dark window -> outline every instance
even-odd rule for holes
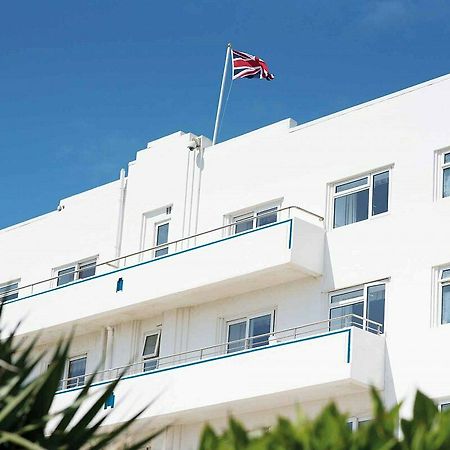
[[[87,278],[95,275],[96,269],[96,261],[89,261],[91,262],[81,263],[79,266],[78,278],[81,279]]]
[[[373,175],[337,185],[334,191],[334,204],[333,227],[336,228],[366,220],[371,216],[377,215],[388,211],[389,187],[389,171],[384,171]]]
[[[334,227],[336,228],[368,219],[369,188],[365,190],[346,195],[335,199],[334,210]]]
[[[450,195],[450,168],[446,168],[443,172],[443,197],[449,197]]]
[[[373,176],[373,188],[372,211],[372,215],[380,214],[388,211],[389,182],[389,173],[388,171],[380,173]]]
[[[381,285],[369,286],[367,289],[368,319],[377,323],[381,324],[381,332],[384,333],[384,325],[385,303],[385,284],[379,284]],[[368,330],[371,331],[378,332],[378,327],[373,324],[369,322],[367,325]]]
[[[356,326],[363,329],[363,322],[362,318],[364,315],[364,302],[360,302],[338,307],[332,308],[330,312],[330,330],[336,330],[350,326]],[[361,319],[354,317],[355,315],[361,317]]]
[[[271,208],[267,210],[257,213],[257,225],[255,226],[259,227],[273,223],[277,221],[277,208],[275,207],[276,208]]]
[[[450,323],[450,284],[448,285],[444,285],[442,288],[442,314],[441,323],[444,324]]]
[[[159,346],[160,336],[160,332],[154,333],[149,335],[145,337],[143,352],[144,366],[144,371],[148,371],[155,370],[158,366]]]
[[[75,277],[75,270],[76,270],[75,266],[58,271],[58,277],[57,286],[60,286],[71,282],[74,281]]]
[[[4,302],[18,298],[18,282],[14,282],[16,283],[10,283],[6,285],[1,286],[0,289],[0,302]]]
[[[157,226],[156,239],[156,246],[159,246],[167,243],[168,241],[169,225],[168,221],[167,223],[161,224]],[[168,254],[169,248],[167,247],[163,247],[158,249],[155,251],[155,257],[163,256],[164,255]]]
[[[87,357],[80,357],[82,358],[71,359],[69,362],[67,381],[67,388],[77,387],[83,385],[85,381],[86,367],[86,363]]]

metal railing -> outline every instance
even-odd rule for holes
[[[246,338],[227,342],[165,356],[147,359],[143,358],[130,364],[101,371],[94,373],[82,375],[61,380],[60,389],[64,390],[84,385],[85,380],[92,378],[94,382],[109,381],[116,379],[121,376],[129,376],[187,364],[210,359],[227,354],[232,354],[284,342],[294,341],[298,339],[353,327],[359,328],[368,332],[379,335],[383,333],[383,325],[363,317],[353,314],[349,314],[340,317],[323,320],[279,331],[275,331]]]
[[[89,265],[89,269],[95,268],[93,276],[82,278],[83,279],[88,279],[98,274],[97,269],[107,267],[115,269],[122,268],[144,261],[161,258],[166,255],[155,256],[158,250],[167,248],[169,253],[173,253],[182,250],[188,249],[204,243],[211,242],[227,236],[240,233],[234,232],[233,228],[242,221],[237,221],[202,232],[145,249],[109,260],[95,264]],[[81,272],[86,271],[85,267],[79,269],[22,286],[3,292],[0,298],[0,303],[3,297],[10,296],[15,293],[19,294],[24,293],[24,296],[35,294],[50,289],[63,277],[73,275],[74,280],[63,284],[64,287],[79,280]],[[325,219],[323,217],[305,209],[297,206],[289,206],[264,213],[259,214],[247,219],[248,221],[253,220],[252,228],[259,228],[257,221],[264,217],[276,215],[276,219],[271,223],[275,223],[295,217],[294,212],[307,214],[321,222]],[[215,233],[220,234],[214,239],[204,241],[200,239],[207,238]],[[271,224],[269,223],[259,227],[261,228]],[[35,290],[40,287],[42,291]]]

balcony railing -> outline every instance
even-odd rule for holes
[[[290,342],[312,336],[319,336],[325,333],[334,332],[355,327],[377,335],[382,334],[383,325],[363,317],[353,314],[311,323],[287,329],[254,336],[170,355],[149,359],[142,359],[127,365],[89,374],[85,374],[75,377],[62,379],[60,386],[62,391],[82,386],[87,380],[92,378],[93,383],[115,380],[120,377],[125,377],[157,371],[179,366],[187,365],[198,362],[240,353],[277,344]]]
[[[86,268],[82,267],[79,269],[64,273],[65,278],[73,276],[73,281],[57,286],[58,280],[62,277],[58,275],[11,289],[1,293],[0,300],[7,298],[3,303],[10,303],[22,298],[38,294],[53,289],[65,288],[78,282],[94,278],[100,274],[104,274],[135,265],[146,261],[165,258],[171,254],[215,242],[236,234],[244,234],[250,231],[237,232],[237,226],[242,220],[229,224],[155,246],[106,261],[89,265],[89,273],[93,274],[86,277]],[[298,206],[289,206],[259,214],[255,217],[246,219],[247,222],[252,222],[252,229],[269,227],[275,224],[286,222],[295,217],[306,215],[322,223],[325,218]],[[261,225],[263,219],[274,215],[276,220],[267,224]],[[167,254],[158,256],[158,250],[167,249]]]

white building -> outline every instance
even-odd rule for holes
[[[88,374],[101,367],[96,379],[97,391],[126,367],[126,375],[107,406],[107,425],[121,422],[152,401],[139,423],[146,431],[170,423],[170,428],[152,445],[152,449],[195,449],[205,420],[219,429],[233,413],[251,430],[272,424],[277,415],[294,417],[298,406],[312,416],[332,398],[355,425],[370,418],[370,386],[375,385],[388,405],[405,399],[403,414],[408,415],[415,389],[421,389],[441,405],[450,401],[450,277],[450,76],[445,76],[299,126],[291,118],[211,147],[209,139],[179,132],[149,143],[116,181],[61,201],[58,210],[0,231],[0,296],[5,303],[3,320],[10,328],[22,319],[19,335],[30,338],[41,332],[41,348],[50,348],[75,326],[75,339],[55,407],[70,404]],[[49,361],[42,361],[38,370],[45,371]]]

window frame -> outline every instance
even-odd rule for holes
[[[5,282],[0,283],[0,289],[4,289],[13,286],[17,286],[8,291],[0,292],[0,304],[9,302],[9,301],[17,299],[19,297],[19,293],[20,283],[21,279],[14,279],[16,280],[12,280]],[[12,294],[8,294],[10,293],[7,293],[12,291],[16,291]]]
[[[385,298],[384,301],[384,319],[386,319],[386,303],[389,278],[384,278],[386,279],[377,280],[346,288],[336,290],[328,292],[328,307],[329,329],[332,330],[331,314],[331,310],[363,302],[363,323],[361,328],[367,331],[377,331],[370,327],[370,323],[367,323],[368,319],[368,296],[369,288],[375,286],[384,285]],[[332,298],[335,296],[352,292],[359,290],[363,290],[363,294],[352,298],[332,303]],[[384,320],[383,328],[381,334],[386,334],[386,321]],[[349,326],[356,326],[358,325],[352,324]]]
[[[72,263],[57,267],[53,269],[54,287],[58,287],[67,285],[75,282],[81,280],[87,279],[92,277],[96,275],[96,271],[98,262],[98,254],[97,256],[86,258]],[[60,276],[58,272],[69,269],[74,268],[73,273],[75,278],[67,283],[59,284],[58,285]],[[88,277],[84,277],[80,278],[81,267],[90,264],[94,265],[95,269],[94,274]]]
[[[361,417],[353,416],[348,418],[347,420],[347,424],[351,424],[351,431],[354,432],[360,427],[360,423],[363,422],[368,421],[372,421],[373,417],[369,415],[365,416],[359,416]]]
[[[450,277],[442,278],[445,271],[450,270],[450,265],[438,268],[438,324],[441,326],[450,325],[450,322],[443,323],[443,288],[446,286],[450,286]]]
[[[260,317],[270,315],[270,332],[268,333],[273,333],[275,328],[275,309],[270,309],[272,310],[267,310],[245,315],[238,318],[230,319],[225,321],[225,337],[226,353],[236,353],[240,351],[247,350],[254,348],[249,346],[249,341],[251,337],[249,336],[250,324],[250,320]],[[229,352],[228,347],[229,344],[237,341],[229,341],[229,330],[230,325],[246,322],[244,348],[241,350],[237,350],[233,352]],[[267,340],[270,341],[270,336],[268,336]],[[256,338],[258,336],[251,336]]]
[[[439,411],[442,412],[442,407],[448,405],[448,407],[443,410],[449,410],[450,412],[450,399],[447,400],[439,402],[438,407]]]
[[[142,360],[142,371],[145,372],[155,370],[158,368],[159,364],[160,351],[161,333],[161,329],[157,329],[151,331],[145,332],[143,336],[143,341],[141,354],[140,356]],[[157,338],[155,346],[155,351],[151,354],[144,355],[145,346],[147,337],[154,336],[152,335],[157,335]],[[156,364],[153,369],[147,370],[145,366],[147,362],[151,361],[156,359]]]
[[[87,353],[82,353],[75,356],[69,357],[66,362],[65,367],[63,381],[61,388],[63,389],[68,389],[80,387],[85,385],[85,380],[87,373]],[[70,363],[73,361],[80,360],[85,358],[85,370],[84,374],[77,377],[74,385],[69,385],[70,381],[69,382],[69,377]],[[79,378],[84,377],[80,385]]]
[[[445,160],[445,156],[450,154],[450,149],[447,148],[447,149],[441,152],[439,156],[439,183],[438,190],[439,198],[443,199],[446,198],[450,198],[450,195],[445,195],[444,197],[444,173],[446,169],[450,169],[450,160],[446,164]]]
[[[171,220],[170,218],[166,218],[159,221],[154,222],[153,241],[153,247],[157,246],[158,233],[159,227],[164,225],[166,224],[168,225],[167,238],[167,242],[168,244],[170,241],[169,237],[170,229],[170,224]],[[169,245],[165,246],[167,247],[162,247],[153,251],[153,258],[159,258],[168,254],[169,254]],[[161,255],[156,255],[160,251],[164,250],[167,249],[167,252]],[[167,244],[163,243],[159,245],[162,245]]]
[[[390,213],[391,204],[392,182],[393,165],[390,165],[365,173],[340,180],[329,184],[329,190],[330,194],[329,203],[330,207],[329,208],[330,213],[327,223],[329,231],[342,228],[358,223],[363,222],[387,215]],[[365,219],[336,227],[335,226],[335,201],[336,199],[360,192],[365,190],[368,190],[367,220]],[[374,178],[376,176],[386,172],[388,173],[388,186],[387,207],[387,211],[377,214],[373,214],[373,200]],[[337,187],[353,182],[366,178],[367,178],[367,182],[363,185],[357,186],[340,192],[336,192]]]
[[[235,235],[243,233],[270,225],[279,221],[279,210],[281,207],[281,201],[275,202],[271,202],[262,204],[232,213],[227,215],[228,219],[227,221],[230,226],[228,228],[228,235]],[[258,220],[260,215],[264,213],[268,213],[266,217],[269,216],[272,210],[276,216],[275,221],[262,225],[258,225]],[[252,223],[252,227],[246,230],[236,232],[236,223],[242,222],[251,219]]]

